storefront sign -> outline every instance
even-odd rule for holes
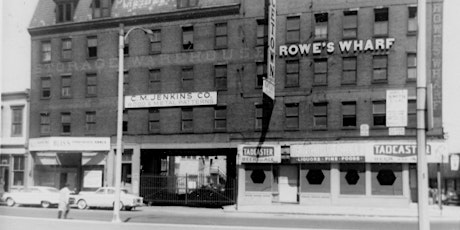
[[[265,145],[261,146],[247,146],[241,145],[239,146],[238,147],[238,162],[239,164],[244,163],[280,163],[281,161],[281,147],[279,146],[269,146]]]
[[[159,107],[169,107],[186,106],[209,105],[217,105],[217,92],[215,91],[206,92],[193,92],[175,93],[159,94],[155,94],[135,95],[125,96],[125,108],[136,108]]]
[[[45,137],[43,138],[31,138],[29,141],[29,150],[32,151],[110,151],[110,137]]]
[[[324,162],[358,162],[381,163],[413,163],[417,162],[417,152],[416,143],[396,141],[359,141],[355,142],[346,142],[312,143],[304,145],[291,145],[291,163]],[[443,155],[447,156],[448,152],[444,142],[430,142],[427,146],[427,161],[431,163],[438,163],[442,162]]]
[[[386,127],[403,127],[407,126],[408,103],[408,96],[407,89],[403,89],[399,90],[387,90],[386,95]]]
[[[84,171],[83,186],[85,188],[98,188],[102,186],[102,182],[103,176],[102,170],[87,170],[89,171]]]
[[[450,155],[450,163],[451,171],[458,171],[459,169],[460,160],[460,156],[456,154],[452,154],[454,155]]]
[[[276,49],[276,0],[270,0],[269,8],[268,37],[267,61],[267,78],[263,80],[263,92],[273,100],[275,100],[275,71]]]
[[[363,52],[368,52],[387,51],[392,48],[395,42],[395,38],[375,38],[377,39],[359,40],[344,40],[337,43],[333,42],[319,42],[303,44],[281,45],[279,48],[279,53],[280,57],[294,56],[298,55],[321,54],[325,50],[329,54],[331,54],[338,50],[342,53],[347,53],[352,52],[356,53]]]

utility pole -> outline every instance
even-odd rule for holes
[[[426,0],[418,0],[417,14],[418,22],[417,51],[417,82],[416,86],[417,110],[417,161],[418,207],[418,216],[419,230],[430,230],[430,219],[428,211],[428,183],[426,151],[426,125],[425,120],[427,99],[427,95],[426,58]]]

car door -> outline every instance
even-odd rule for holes
[[[103,200],[106,195],[106,190],[105,188],[101,188],[92,194],[88,194],[88,204],[92,206],[100,207],[103,206],[104,202]]]

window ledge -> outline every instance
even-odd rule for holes
[[[311,130],[316,131],[326,131],[329,129],[326,127],[315,127]]]
[[[388,80],[372,80],[372,84],[387,84],[388,82]]]
[[[347,127],[343,127],[340,129],[345,130],[355,130],[358,128],[355,126],[349,126]]]

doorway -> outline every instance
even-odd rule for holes
[[[297,203],[298,201],[298,167],[294,165],[281,165],[279,171],[278,185],[279,197],[279,202],[288,203]]]

